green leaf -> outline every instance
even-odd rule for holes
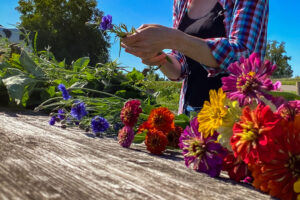
[[[23,66],[26,71],[30,73],[36,77],[44,77],[45,75],[42,69],[38,66],[36,64],[29,56],[25,51],[22,51],[21,55],[19,61],[20,59],[20,64]]]
[[[190,123],[190,119],[187,115],[181,114],[182,115],[175,116],[175,125],[178,126],[182,127],[184,130]]]
[[[133,81],[135,82],[144,80],[144,76],[141,72],[137,71],[134,67],[133,70],[129,73],[128,73],[126,77],[130,80],[128,81]]]
[[[83,88],[89,83],[86,81],[82,81],[84,82],[77,82],[70,86],[70,89],[75,88]]]
[[[90,61],[90,58],[88,57],[83,57],[81,58],[80,58],[74,62],[72,66],[73,66],[73,71],[78,72],[80,72],[83,68],[87,67]]]
[[[65,60],[64,60],[58,63],[58,65],[59,67],[64,68],[65,68]]]
[[[144,132],[140,134],[136,134],[134,138],[133,143],[138,144],[139,144],[145,141],[146,136],[146,132]]]
[[[37,81],[31,78],[21,75],[16,75],[2,80],[7,89],[9,95],[12,100],[16,102],[17,106],[18,105],[21,103],[22,103],[23,96],[25,92],[25,88],[30,85],[32,86],[32,85],[36,84]]]

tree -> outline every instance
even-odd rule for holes
[[[290,59],[292,58],[286,55],[285,44],[284,42],[279,43],[278,41],[269,41],[267,45],[266,58],[267,59],[271,61],[272,63],[277,65],[277,69],[275,71],[272,76],[274,78],[287,78],[292,77],[293,73],[293,70],[291,69],[291,65],[289,65],[288,61],[292,60]]]
[[[110,46],[107,34],[102,34],[99,29],[88,25],[86,22],[93,22],[102,17],[102,12],[96,8],[97,4],[96,0],[19,0],[19,5],[16,9],[21,13],[21,22],[20,26],[32,32],[38,32],[37,46],[37,50],[45,50],[46,47],[50,46],[52,51],[58,60],[63,60],[65,59],[68,64],[72,61],[84,56],[89,56],[91,60],[92,65],[99,62],[105,63],[109,60],[108,49]]]

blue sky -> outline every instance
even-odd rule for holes
[[[133,26],[137,28],[142,24],[153,23],[159,24],[171,27],[172,25],[172,0],[98,0],[98,7],[106,13],[104,14],[111,14],[115,24],[123,23],[130,27]],[[270,12],[268,32],[268,40],[286,41],[286,46],[287,54],[293,58],[290,62],[294,71],[294,76],[300,75],[300,14],[299,10],[300,4],[300,0],[290,0],[286,1],[274,0],[270,0]],[[19,21],[19,13],[14,9],[17,5],[18,0],[0,0],[0,25],[12,27],[11,26]],[[112,39],[111,58],[114,59],[118,59],[124,66],[135,67],[142,70],[144,66],[139,59],[124,52],[120,53],[122,57],[118,58],[118,42],[114,43]]]

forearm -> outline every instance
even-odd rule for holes
[[[180,77],[181,73],[181,67],[179,63],[175,57],[170,55],[168,55],[172,62],[167,61],[164,65],[162,65],[160,69],[162,73],[170,79],[172,80],[176,80]]]
[[[207,66],[212,67],[218,68],[219,66],[211,51],[211,50],[207,44],[203,39],[186,34],[185,33],[175,29],[172,35],[172,40],[170,40],[169,45],[168,45],[171,49],[176,50],[196,61]]]

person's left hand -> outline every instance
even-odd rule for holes
[[[128,36],[124,38],[122,38],[122,47],[124,47],[126,51],[134,55],[142,58],[145,57],[152,57],[146,55],[152,55],[154,51],[155,53],[161,52],[165,49],[171,48],[172,40],[176,30],[171,28],[166,27],[159,25],[150,24],[148,25],[143,25],[139,28],[138,28],[136,33]]]

